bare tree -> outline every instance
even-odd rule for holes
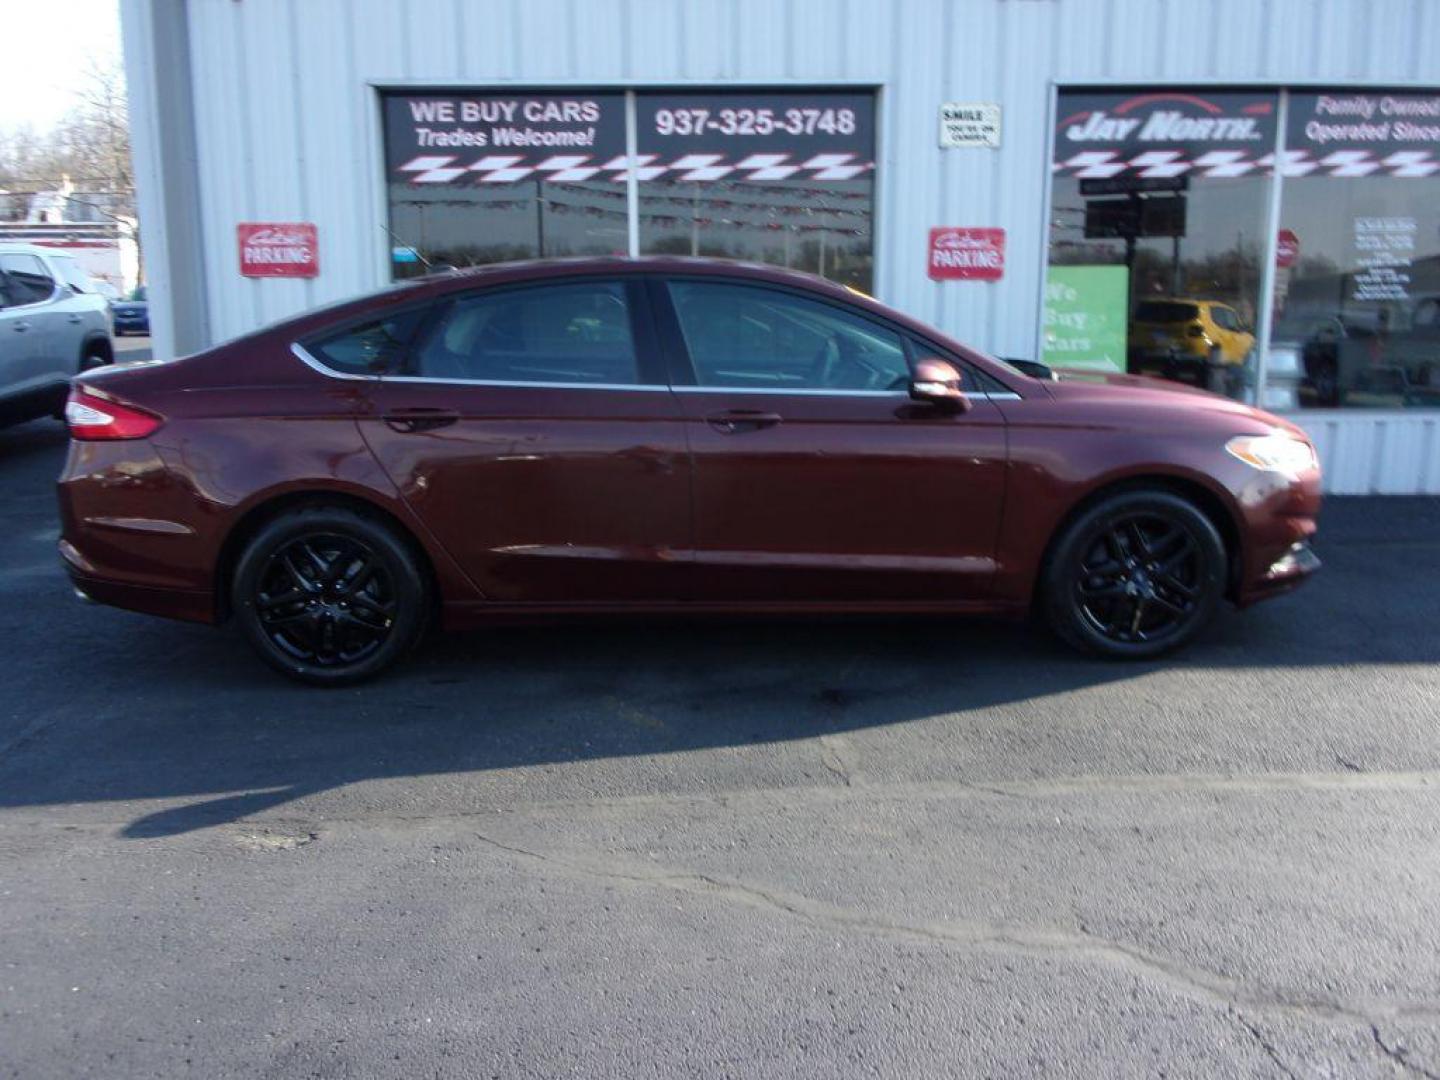
[[[83,70],[81,86],[75,93],[75,104],[49,132],[39,133],[27,125],[0,134],[0,187],[30,191],[56,188],[67,175],[79,192],[113,192],[116,197],[112,212],[128,215],[134,214],[134,182],[129,133],[129,117],[123,70],[117,59],[90,59]]]

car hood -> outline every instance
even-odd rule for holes
[[[1153,415],[1156,419],[1192,416],[1198,421],[1241,423],[1268,428],[1279,428],[1307,437],[1297,425],[1286,419],[1208,391],[1182,384],[1149,377],[1081,369],[1057,369],[1057,380],[1044,384],[1058,401],[1078,404],[1091,401],[1100,412],[1120,416]]]

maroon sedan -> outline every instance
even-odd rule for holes
[[[533,262],[430,277],[300,317],[179,361],[91,371],[76,379],[66,413],[73,440],[59,488],[63,558],[77,589],[88,598],[149,613],[211,623],[234,617],[269,663],[307,681],[339,684],[375,674],[409,651],[434,618],[451,629],[504,619],[584,613],[859,612],[1041,614],[1067,642],[1103,656],[1151,657],[1192,639],[1225,598],[1242,605],[1292,588],[1319,565],[1308,547],[1320,501],[1317,457],[1302,431],[1283,420],[1206,393],[1124,376],[1031,377],[866,297],[816,278],[752,264],[659,258]]]

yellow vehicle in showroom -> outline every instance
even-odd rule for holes
[[[1246,369],[1255,345],[1255,336],[1235,308],[1217,301],[1182,297],[1145,299],[1136,305],[1129,329],[1128,369],[1131,374],[1157,375],[1238,398],[1243,389]]]

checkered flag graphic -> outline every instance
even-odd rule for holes
[[[755,153],[733,161],[718,153],[689,153],[666,163],[658,160],[659,155],[641,154],[632,159],[623,155],[603,162],[586,155],[554,155],[532,163],[522,155],[487,154],[465,165],[457,155],[419,155],[396,169],[414,184],[449,184],[463,177],[476,184],[511,183],[532,179],[560,183],[577,183],[595,179],[625,183],[633,172],[639,181],[663,179],[684,182],[711,182],[726,179],[745,182],[759,182],[798,178],[821,180],[847,180],[859,177],[874,169],[873,163],[851,153],[821,153],[795,161],[785,153]]]

